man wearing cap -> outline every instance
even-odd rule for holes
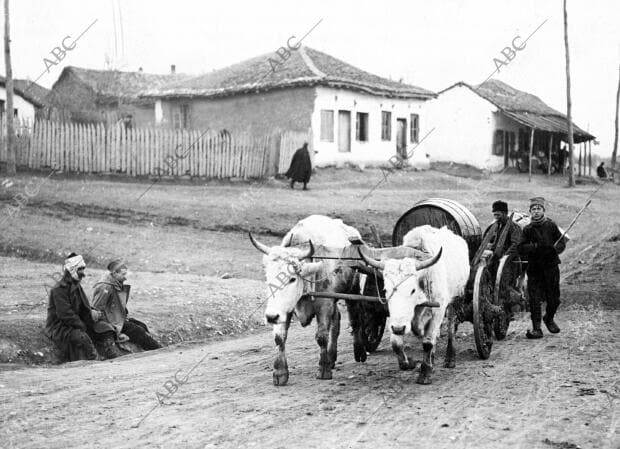
[[[518,246],[521,240],[521,228],[508,217],[508,206],[506,202],[499,200],[492,203],[492,211],[495,221],[484,231],[484,236],[491,238],[486,249],[492,252],[490,266],[495,266],[495,271],[500,258],[504,255],[518,256]]]
[[[527,270],[528,280],[528,291],[531,317],[533,329],[526,334],[527,338],[534,339],[542,338],[541,321],[541,302],[546,300],[546,313],[542,319],[550,333],[557,333],[561,331],[554,320],[555,315],[560,303],[560,274],[558,266],[561,262],[558,256],[565,250],[565,240],[561,239],[562,234],[556,224],[550,219],[545,216],[546,203],[544,198],[540,197],[530,198],[530,207],[531,223],[524,227],[522,240],[519,246],[519,253],[528,260]]]
[[[81,281],[85,276],[85,263],[82,256],[71,253],[65,261],[63,267],[64,275],[50,291],[45,330],[47,335],[56,345],[62,353],[63,361],[88,360],[96,360],[97,352],[92,340],[94,335],[93,330],[94,325],[101,317],[101,313],[91,308],[86,295],[81,285]]]
[[[113,331],[112,338],[119,342],[131,341],[146,350],[158,349],[162,346],[149,334],[146,325],[134,319],[128,317],[127,302],[129,294],[130,286],[125,284],[127,277],[127,266],[122,260],[114,260],[107,265],[108,271],[94,286],[93,299],[93,307],[105,313],[105,321],[98,323],[95,330],[104,336],[104,344],[108,353],[107,357],[111,358],[121,355],[113,339],[111,347],[109,330]]]

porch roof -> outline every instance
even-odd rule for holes
[[[568,132],[568,125],[565,117],[554,115],[539,115],[521,111],[501,111],[507,116],[524,125],[541,131],[545,131],[560,134],[564,136],[563,140],[567,140]],[[580,143],[594,139],[594,136],[583,130],[573,123],[573,137],[575,143]]]

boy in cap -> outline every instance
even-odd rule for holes
[[[565,242],[559,229],[553,221],[545,216],[546,203],[544,197],[535,197],[530,199],[530,208],[531,222],[524,228],[522,240],[519,246],[519,253],[528,260],[527,270],[528,280],[528,292],[533,330],[526,333],[527,338],[534,339],[542,338],[541,321],[541,302],[546,300],[546,313],[542,319],[550,333],[557,333],[561,331],[553,319],[560,303],[560,274],[558,266],[561,262],[558,256],[565,250]]]
[[[158,349],[162,346],[149,334],[147,326],[140,322],[128,317],[127,303],[130,287],[124,284],[128,272],[126,264],[120,260],[113,260],[107,266],[108,272],[94,285],[93,300],[93,307],[105,312],[105,322],[99,323],[95,330],[103,334],[113,331],[112,336],[119,342],[131,341],[146,350]],[[107,357],[113,358],[123,354],[118,350],[113,339],[111,347],[109,338],[105,338]]]

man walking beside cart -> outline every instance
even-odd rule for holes
[[[541,326],[541,302],[546,300],[546,312],[542,319],[550,333],[557,333],[561,330],[553,320],[560,303],[560,274],[558,266],[561,262],[558,256],[565,250],[565,243],[561,232],[556,224],[552,220],[545,216],[546,204],[545,199],[541,197],[530,198],[530,206],[531,222],[524,228],[522,240],[519,246],[519,253],[527,259],[528,291],[532,324],[533,329],[526,332],[527,339],[538,339],[543,337]]]

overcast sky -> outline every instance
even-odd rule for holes
[[[301,37],[322,19],[321,23],[304,39],[304,44],[373,73],[437,91],[461,80],[475,85],[483,81],[495,70],[494,58],[502,58],[501,51],[519,35],[523,40],[542,24],[512,61],[492,77],[538,96],[555,109],[566,112],[565,57],[563,35],[562,0],[485,0],[323,1],[301,2],[290,1],[120,0],[10,0],[13,76],[34,80],[42,74],[38,83],[50,88],[65,65],[101,69],[108,66],[129,71],[142,67],[148,73],[168,73],[173,63],[181,73],[200,74],[275,50],[293,36]],[[606,157],[611,153],[613,142],[613,125],[620,59],[620,2],[616,0],[568,0],[573,112],[575,123],[596,135],[601,145],[592,149]],[[55,59],[50,53],[67,36],[76,37],[95,22],[59,64],[46,69],[43,58]]]

